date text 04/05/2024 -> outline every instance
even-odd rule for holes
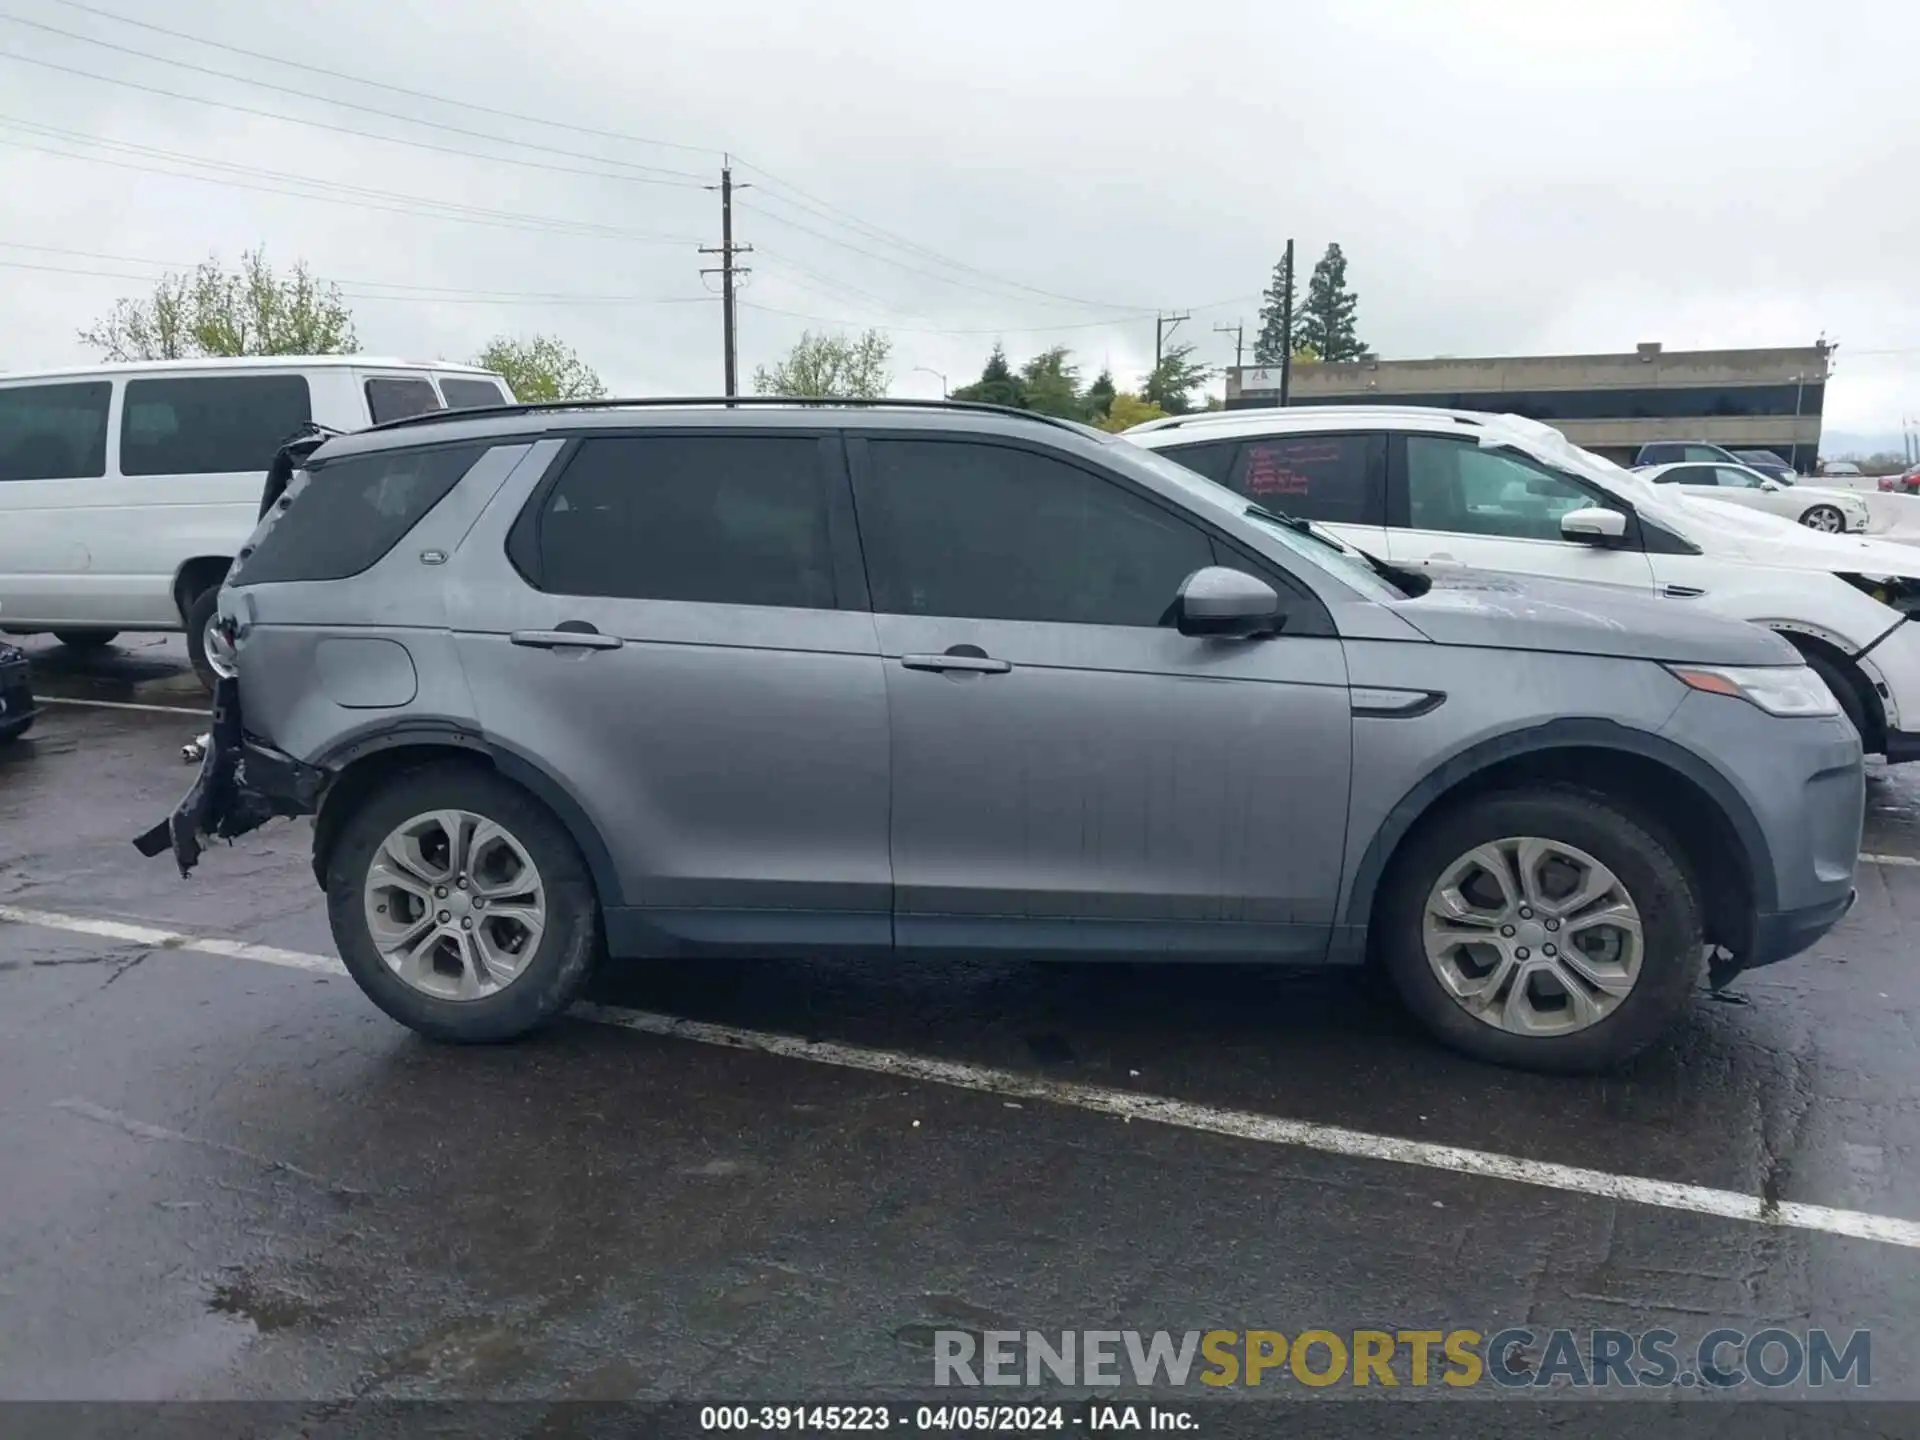
[[[1057,1431],[1079,1428],[1091,1431],[1147,1430],[1186,1433],[1199,1429],[1196,1417],[1187,1410],[1154,1405],[1092,1403],[1083,1407],[1056,1405],[817,1405],[703,1406],[699,1415],[701,1431],[817,1433],[904,1430],[915,1432],[1015,1433]]]

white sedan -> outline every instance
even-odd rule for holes
[[[1719,463],[1687,462],[1646,467],[1635,472],[1656,485],[1675,485],[1691,496],[1752,507],[1792,520],[1817,531],[1836,534],[1866,532],[1869,522],[1869,508],[1863,496],[1850,490],[1777,481],[1746,467]]]

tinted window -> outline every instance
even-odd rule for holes
[[[376,424],[442,409],[442,404],[430,381],[418,378],[373,378],[365,381],[365,391],[372,420]]]
[[[957,441],[875,440],[868,442],[869,472],[856,489],[874,609],[890,613],[1151,627],[1163,623],[1183,579],[1214,561],[1209,538],[1185,520],[1105,479],[1054,458],[1011,447]]]
[[[1713,467],[1680,465],[1664,471],[1656,479],[1657,484],[1673,484],[1689,486],[1716,486],[1718,482]]]
[[[1270,508],[1303,518],[1326,522],[1381,523],[1382,515],[1376,496],[1382,468],[1375,459],[1384,452],[1384,436],[1363,435],[1315,435],[1266,438],[1243,443],[1228,484],[1236,491]]]
[[[105,471],[105,441],[112,384],[108,381],[0,388],[0,481],[100,477]]]
[[[765,606],[832,608],[836,603],[820,442],[811,438],[744,436],[661,436],[588,439],[533,513],[532,577],[542,590],[564,594]]]
[[[312,417],[307,380],[298,374],[130,380],[126,386],[121,438],[120,473],[131,476],[267,471],[279,446]]]
[[[342,579],[370,568],[442,500],[488,447],[468,446],[382,452],[330,462],[289,486],[290,505],[260,537],[254,550],[233,567],[232,581],[243,584]]]
[[[1165,456],[1219,484],[1228,484],[1238,452],[1238,441],[1216,441],[1205,443],[1163,447],[1154,452]]]
[[[1764,477],[1750,470],[1722,466],[1713,468],[1719,488],[1762,490]]]
[[[440,385],[448,409],[489,407],[507,403],[498,385],[489,380],[442,378]]]
[[[1495,537],[1561,540],[1560,518],[1570,511],[1603,503],[1567,477],[1513,453],[1480,447],[1476,442],[1411,434],[1406,441],[1406,474],[1409,520],[1411,528]]]

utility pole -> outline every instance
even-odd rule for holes
[[[1158,372],[1163,356],[1164,339],[1171,334],[1178,324],[1191,318],[1190,313],[1168,314],[1156,314],[1154,370]]]
[[[1293,341],[1293,302],[1295,286],[1294,263],[1294,240],[1289,238],[1286,245],[1284,264],[1287,284],[1283,299],[1282,332],[1283,343],[1279,405],[1284,408],[1289,404]]]
[[[1235,337],[1235,360],[1234,365],[1236,370],[1242,368],[1244,323],[1237,323],[1233,325],[1217,325],[1212,328],[1217,333],[1232,333]]]
[[[700,254],[718,254],[721,258],[720,266],[703,268],[701,275],[718,273],[722,276],[724,379],[724,393],[728,398],[737,395],[737,367],[735,277],[750,273],[749,269],[735,265],[735,256],[752,253],[752,245],[735,245],[733,240],[732,209],[733,184],[729,156],[723,156],[720,190],[722,219],[722,241],[719,247],[700,247]]]

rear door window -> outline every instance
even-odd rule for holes
[[[492,380],[443,377],[439,384],[448,409],[484,408],[508,403],[499,386]]]
[[[1232,474],[1239,450],[1238,441],[1227,440],[1163,447],[1157,452],[1219,484],[1227,484]]]
[[[1270,436],[1242,443],[1226,484],[1269,509],[1319,522],[1384,525],[1385,433]]]
[[[112,386],[109,380],[0,388],[0,481],[102,477],[105,472],[106,437]]]
[[[403,377],[373,377],[365,381],[365,392],[372,421],[376,424],[402,419],[444,408],[431,382],[425,378]]]
[[[551,488],[523,513],[509,539],[509,556],[539,589],[555,595],[831,610],[838,601],[829,531],[828,474],[820,440],[814,437],[741,435],[624,436],[586,439]]]
[[[299,489],[289,488],[293,503],[262,535],[253,551],[235,564],[230,577],[235,584],[337,580],[359,574],[378,562],[453,489],[489,445],[469,445],[392,451],[343,458],[312,469]]]
[[[131,380],[127,381],[120,442],[120,471],[125,476],[266,472],[281,444],[312,418],[308,382],[302,374],[214,376]]]

